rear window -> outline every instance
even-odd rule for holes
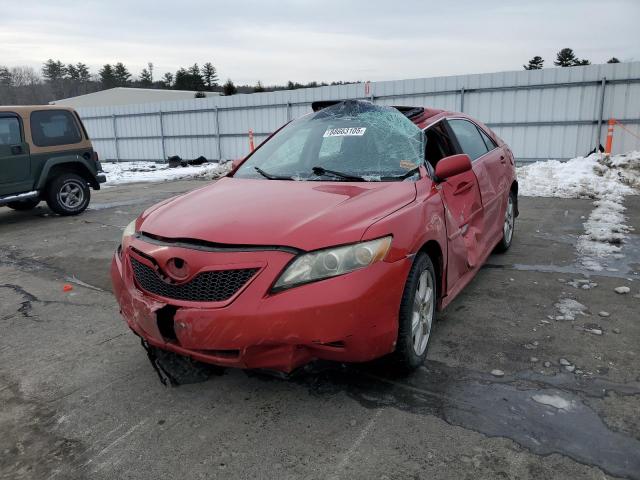
[[[32,112],[30,118],[31,131],[34,144],[43,147],[54,146],[79,143],[82,139],[80,132],[70,111],[62,110],[42,110]]]

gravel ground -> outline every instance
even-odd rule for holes
[[[203,382],[167,389],[160,384],[137,339],[127,329],[109,289],[108,265],[124,226],[144,208],[166,197],[204,185],[200,180],[113,187],[95,194],[90,209],[78,218],[57,218],[42,205],[30,213],[0,208],[0,448],[0,479],[28,479],[355,478],[493,479],[552,478],[573,479],[640,478],[640,328],[639,235],[631,234],[620,259],[610,258],[604,270],[595,274],[579,268],[574,245],[593,206],[590,200],[522,198],[513,247],[506,255],[493,255],[472,283],[440,316],[426,365],[412,376],[397,379],[380,365],[319,365],[288,381],[233,369]],[[640,197],[626,197],[628,225],[640,230]],[[570,307],[574,320],[561,319],[560,306]],[[628,286],[631,292],[617,295],[615,287]],[[64,293],[63,284],[72,283],[73,290]]]

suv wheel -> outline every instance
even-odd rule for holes
[[[35,198],[31,199],[13,202],[8,203],[7,206],[12,209],[19,211],[25,211],[30,210],[36,207],[40,202],[40,198]]]
[[[416,257],[408,276],[400,306],[398,335],[396,349],[392,356],[395,364],[403,371],[408,372],[417,368],[423,364],[426,357],[432,330],[435,322],[437,291],[435,270],[428,255],[421,252]]]
[[[61,174],[53,179],[48,186],[46,194],[46,200],[50,209],[61,215],[76,215],[84,211],[88,206],[90,199],[90,189],[85,179],[74,173],[69,172]]]

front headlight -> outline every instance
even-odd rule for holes
[[[272,291],[278,291],[314,281],[344,274],[370,265],[385,258],[391,244],[392,237],[388,236],[379,239],[338,247],[320,250],[303,254],[290,263],[273,286]]]
[[[124,244],[125,239],[128,237],[132,236],[135,234],[135,230],[136,220],[134,220],[126,226],[123,232],[121,241],[121,245]]]

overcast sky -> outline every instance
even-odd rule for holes
[[[59,59],[65,63],[85,62],[95,74],[102,64],[123,61],[136,76],[149,60],[155,64],[155,78],[183,66],[210,61],[217,67],[221,81],[231,77],[236,84],[274,84],[288,81],[385,80],[520,69],[534,54],[545,58],[545,67],[552,67],[556,51],[571,46],[579,57],[601,64],[613,56],[625,61],[640,60],[640,0],[519,0],[505,1],[357,0],[276,1],[134,0],[0,0],[0,65],[28,65],[38,68],[48,58]]]

